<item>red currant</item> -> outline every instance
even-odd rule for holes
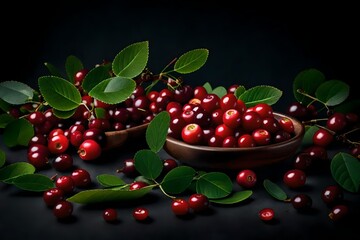
[[[48,141],[48,147],[49,151],[53,154],[59,154],[63,153],[67,150],[69,146],[69,142],[68,138],[63,135],[57,135],[53,137]]]
[[[203,131],[201,127],[197,124],[193,123],[187,125],[183,128],[181,136],[182,136],[183,141],[189,144],[193,144],[193,145],[201,143],[203,136]]]
[[[64,194],[62,190],[57,188],[53,188],[48,190],[43,193],[43,199],[46,205],[50,207],[54,207],[57,203],[64,199]]]
[[[331,185],[329,186],[328,186],[323,190],[321,194],[321,198],[326,204],[331,205],[335,204],[339,202],[343,199],[343,192],[341,188],[335,185]]]
[[[206,111],[210,113],[214,111],[215,109],[219,108],[220,102],[220,98],[215,94],[207,94],[206,97],[203,98],[201,103],[201,107]]]
[[[257,181],[256,173],[254,171],[247,169],[239,172],[236,178],[236,182],[241,186],[246,188],[250,188],[254,187]]]
[[[241,119],[240,112],[235,109],[228,109],[230,110],[226,110],[226,111],[223,115],[223,123],[227,126],[233,129],[237,128],[239,127],[241,123]]]
[[[148,186],[148,184],[144,182],[136,181],[132,183],[131,183],[129,187],[129,190],[137,190],[142,188]]]
[[[67,201],[61,201],[57,203],[53,209],[53,213],[56,217],[56,218],[60,219],[64,219],[68,218],[72,215],[73,209],[73,204]]]
[[[67,154],[61,154],[54,159],[53,164],[52,164],[55,169],[59,171],[65,171],[69,169],[73,166],[73,159],[71,155]]]
[[[75,86],[81,86],[82,82],[86,75],[87,75],[88,71],[87,69],[83,69],[77,72],[76,73],[74,77],[74,82]]]
[[[104,220],[107,222],[114,222],[116,221],[118,216],[117,213],[116,209],[112,208],[108,208],[103,211],[103,215],[102,215]]]
[[[28,117],[29,122],[34,125],[40,125],[44,123],[46,119],[43,113],[38,111],[34,112],[32,112]]]
[[[305,210],[309,209],[312,205],[312,199],[306,194],[299,194],[295,196],[291,199],[291,202],[294,208],[298,210]]]
[[[335,113],[329,117],[326,123],[327,128],[335,132],[339,132],[343,130],[346,126],[347,121],[345,115],[345,114],[337,112],[338,113]]]
[[[235,109],[237,106],[237,99],[235,95],[230,93],[229,93],[225,95],[220,99],[220,108],[224,111],[226,111],[230,109]]]
[[[324,147],[328,146],[332,142],[334,138],[332,134],[328,131],[325,129],[320,128],[314,133],[313,138],[313,143],[316,145]]]
[[[273,117],[273,110],[271,106],[265,103],[260,103],[254,106],[254,111],[258,113],[259,114],[261,118]]]
[[[183,199],[177,198],[179,199],[174,199],[171,206],[172,210],[175,215],[180,216],[187,215],[189,212],[189,206],[188,202]]]
[[[93,160],[98,158],[101,154],[102,150],[100,146],[96,141],[89,139],[87,140],[85,140],[79,147],[78,153],[80,158],[83,160]]]
[[[71,177],[73,181],[75,186],[78,187],[86,187],[90,185],[92,181],[91,182],[91,177],[89,173],[89,172],[84,169],[78,168],[71,173]]]
[[[149,211],[145,208],[139,207],[140,208],[136,208],[133,212],[133,216],[135,220],[139,221],[143,221],[147,219],[149,215]]]
[[[258,129],[262,126],[262,120],[259,114],[253,111],[249,111],[251,112],[245,112],[242,117],[241,122],[242,120],[242,126],[244,130],[248,132],[252,132],[253,130]]]
[[[294,133],[294,127],[293,123],[289,118],[285,117],[284,117],[279,120],[279,124],[281,128],[282,129],[287,132],[291,134]]]
[[[204,211],[209,208],[209,201],[207,197],[205,195],[201,194],[193,194],[189,197],[188,202],[188,204],[190,208],[194,210],[195,212],[199,212]]]
[[[178,166],[177,162],[175,161],[177,160],[172,159],[168,158],[170,159],[165,159],[163,163],[163,173],[167,174],[165,173],[167,173]]]
[[[291,188],[298,188],[304,186],[304,185],[306,181],[306,174],[302,170],[296,169],[295,169],[287,171],[284,175],[283,180],[286,185]]]
[[[56,187],[64,192],[65,194],[72,193],[75,187],[75,183],[74,182],[70,176],[60,176],[56,181]]]
[[[228,126],[224,124],[221,124],[217,126],[215,130],[215,135],[221,137],[223,139],[224,139],[229,136],[233,136],[233,129],[229,128]]]
[[[242,148],[251,147],[255,147],[256,145],[254,140],[252,136],[253,135],[248,134],[245,134],[241,135],[238,139],[238,146]]]
[[[271,140],[271,136],[269,132],[266,130],[262,129],[258,129],[253,131],[252,136],[257,146],[258,145],[267,145],[269,144]]]
[[[274,210],[270,208],[265,208],[259,211],[259,216],[261,220],[265,221],[269,221],[273,219],[275,215]]]
[[[338,206],[334,206],[328,216],[329,216],[330,219],[334,221],[338,221],[342,219],[347,215],[348,215],[349,210],[347,206],[345,205],[336,205]]]

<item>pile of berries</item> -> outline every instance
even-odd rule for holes
[[[160,92],[160,96],[164,95],[169,100],[166,109],[170,113],[171,120],[168,135],[174,138],[182,140],[188,144],[199,145],[204,145],[214,147],[250,147],[261,146],[288,140],[294,135],[294,126],[291,120],[285,117],[275,118],[272,107],[265,103],[260,103],[252,107],[247,108],[244,102],[236,97],[233,92],[236,86],[229,87],[226,95],[220,97],[212,93],[207,93],[206,89],[202,86],[197,86],[191,95],[191,90],[187,90],[181,102],[177,101],[172,92],[164,90]]]

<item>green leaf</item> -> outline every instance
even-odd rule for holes
[[[132,94],[135,89],[136,85],[135,81],[129,78],[121,77],[114,77],[102,81],[102,82],[96,85],[89,93],[90,96],[96,99],[109,104],[116,104],[121,102],[125,100]]]
[[[140,189],[129,191],[131,190],[121,190],[105,189],[101,189],[85,190],[78,193],[67,199],[69,201],[74,203],[85,204],[89,204],[107,202],[111,202],[128,201],[138,199],[146,195],[152,190],[155,185],[151,185],[153,186],[148,186]]]
[[[0,108],[3,112],[7,113],[11,108],[11,104],[10,104],[6,102],[1,98],[0,99]]]
[[[137,76],[142,73],[145,68],[147,64],[149,52],[149,44],[147,40],[142,42],[134,43],[125,48],[117,54],[113,61],[112,67],[114,74],[121,77],[132,78]]]
[[[23,190],[37,192],[42,192],[55,187],[55,185],[53,181],[48,177],[44,175],[40,174],[25,174],[27,175],[22,175],[13,179],[12,184],[13,184],[18,188],[19,188]]]
[[[0,149],[0,169],[3,165],[4,167],[4,165],[6,161],[6,155],[4,151]]]
[[[82,102],[81,95],[79,91],[73,84],[62,78],[54,76],[43,76],[38,79],[39,90],[47,103],[55,109],[62,111],[69,111],[74,109],[78,107]]]
[[[221,172],[211,172],[203,175],[199,178],[196,185],[196,189],[197,193],[200,193],[206,196],[210,199],[217,199],[227,197],[232,191],[232,183],[228,175],[225,174]]]
[[[211,199],[210,202],[218,204],[224,204],[226,205],[231,204],[235,204],[243,201],[247,199],[251,196],[253,192],[250,190],[245,190],[243,191],[235,192],[231,194],[225,198],[217,199]]]
[[[315,126],[305,126],[305,133],[302,141],[302,145],[305,146],[313,145],[313,136],[318,129],[319,131],[319,127]]]
[[[101,119],[106,118],[106,110],[103,108],[95,108],[95,114],[96,118],[100,118]]]
[[[76,108],[72,110],[66,111],[61,111],[53,108],[53,114],[57,117],[61,119],[67,119],[71,117],[75,113],[77,109]]]
[[[35,171],[35,167],[32,165],[28,163],[24,162],[18,162],[6,166],[0,169],[0,181],[11,183],[12,180],[17,177],[27,174],[33,174]]]
[[[82,83],[82,87],[86,92],[90,92],[95,86],[104,80],[109,78],[111,77],[109,71],[108,67],[104,66],[98,66],[89,71],[86,75]]]
[[[210,83],[208,82],[207,82],[202,86],[205,88],[207,92],[207,93],[211,93],[212,91],[212,87]]]
[[[102,185],[104,187],[114,187],[126,185],[126,183],[120,178],[114,175],[108,174],[100,174],[102,175],[98,175],[96,178],[100,185]]]
[[[0,98],[6,102],[10,104],[16,105],[20,105],[25,103],[33,98],[33,94],[34,90],[30,87],[27,85],[23,83],[15,81],[5,81],[0,83]]]
[[[324,103],[328,106],[334,106],[339,104],[346,100],[346,99],[349,95],[349,86],[345,83],[341,81],[337,80],[330,80],[321,84],[316,90],[315,95],[320,101]]]
[[[168,112],[167,111],[163,111],[161,112],[155,116],[148,126],[146,130],[146,140],[148,145],[151,150],[155,152],[159,152],[162,148],[166,140],[167,135],[169,126],[170,124],[170,116]]]
[[[84,69],[84,67],[80,59],[79,59],[75,56],[71,55],[67,57],[65,64],[65,68],[68,78],[71,83],[74,83],[74,78],[76,73],[79,71]]]
[[[298,90],[300,90],[312,96],[315,92],[318,87],[319,86],[325,81],[325,77],[323,73],[316,69],[309,69],[299,72],[294,80],[293,85],[293,91],[295,99],[305,105],[309,104],[309,103],[313,100],[299,93]]]
[[[180,166],[173,169],[166,174],[163,179],[161,183],[161,187],[166,193],[171,194],[178,194],[184,192],[190,185],[196,173],[196,171],[192,168],[188,166]]]
[[[11,147],[17,146],[18,145],[23,146],[27,146],[30,140],[34,135],[34,128],[26,119],[22,118],[21,119],[17,119],[11,122],[5,127],[3,135],[3,140],[6,146]]]
[[[134,158],[134,162],[136,170],[142,175],[147,178],[152,179],[156,179],[161,174],[163,167],[163,163],[159,156],[154,152],[152,150],[142,149],[144,150],[140,150],[135,154]]]
[[[140,175],[136,177],[135,177],[134,181],[148,183],[146,184],[151,185],[155,183],[154,181],[150,180],[147,178],[141,175]]]
[[[347,153],[339,152],[332,159],[330,167],[332,175],[334,179],[341,187],[350,192],[355,193],[359,191],[360,183],[360,163],[358,159]]]
[[[193,72],[201,68],[206,62],[208,57],[209,51],[206,49],[194,49],[180,56],[178,60],[175,63],[174,67],[174,71],[175,71],[181,74],[185,74]]]
[[[279,186],[268,179],[266,179],[263,181],[263,185],[266,191],[274,198],[278,200],[283,201],[287,199],[288,198],[287,195]]]
[[[244,86],[238,86],[234,93],[234,94],[238,99],[246,90]]]
[[[16,119],[9,114],[5,113],[1,114],[0,115],[0,128],[4,128],[11,122],[15,120]]]
[[[220,98],[221,98],[227,94],[227,90],[226,88],[222,86],[220,86],[216,87],[215,89],[213,89],[212,93],[215,94]]]
[[[260,85],[251,88],[247,90],[242,94],[240,95],[238,99],[241,99],[245,103],[247,107],[251,107],[254,106],[259,103],[267,103],[268,105],[272,105],[276,103],[280,98],[282,95],[282,91],[276,88],[271,86]]]
[[[49,73],[53,76],[62,77],[62,75],[58,69],[53,65],[51,63],[45,62],[44,64],[47,69],[48,69]]]

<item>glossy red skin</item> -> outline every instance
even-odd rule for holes
[[[229,148],[233,148],[237,146],[237,142],[236,138],[232,136],[229,136],[225,138],[222,143],[222,147]]]
[[[95,141],[91,139],[87,139],[89,140],[85,140],[79,147],[78,154],[79,152],[79,157],[83,160],[94,160],[100,157],[102,150],[100,145]]]
[[[241,123],[241,115],[239,111],[235,109],[228,109],[230,110],[226,110],[226,111],[223,115],[223,119],[222,119],[224,124],[229,127],[233,129],[240,127]]]
[[[74,182],[70,176],[62,176],[58,178],[55,183],[56,187],[64,192],[65,194],[72,193],[75,187],[75,183]]]
[[[271,133],[277,133],[275,132],[279,131],[280,127],[279,123],[275,118],[271,117],[266,117],[268,118],[264,118],[262,122],[262,127],[260,127],[270,132]]]
[[[54,214],[56,218],[60,219],[64,219],[69,218],[72,214],[73,210],[73,206],[72,203],[64,200],[59,202],[58,202],[53,209],[53,214]]]
[[[265,221],[269,221],[273,219],[275,215],[274,210],[270,208],[265,208],[259,211],[259,216],[261,220]]]
[[[194,124],[189,124],[184,127],[181,134],[183,141],[189,144],[193,144],[193,145],[201,143],[203,138],[203,131],[201,127],[197,124],[193,123]]]
[[[189,197],[188,202],[188,204],[190,208],[194,210],[196,212],[201,212],[207,210],[209,206],[209,201],[207,197],[205,195],[201,194],[193,194]]]
[[[260,103],[254,106],[254,111],[258,113],[259,114],[261,118],[273,117],[273,110],[271,106],[265,103]]]
[[[54,160],[52,164],[52,165],[56,170],[61,171],[65,171],[73,167],[73,159],[71,155],[67,154],[63,153],[65,154],[58,155]]]
[[[172,210],[175,215],[180,216],[187,215],[189,212],[189,207],[190,209],[188,202],[183,199],[174,199],[171,206]]]
[[[203,100],[202,98],[201,106],[204,110],[210,113],[214,111],[215,109],[219,108],[220,104],[220,99],[217,95],[213,94],[208,94]]]
[[[306,175],[304,171],[297,169],[293,169],[288,171],[284,174],[283,179],[284,183],[290,188],[296,189],[297,188],[304,186],[306,181]]]
[[[88,72],[88,70],[87,69],[83,69],[75,73],[74,80],[75,87],[76,86],[81,86],[82,82],[87,74]]]
[[[329,218],[334,221],[338,221],[344,218],[348,215],[349,210],[347,206],[345,205],[337,205],[335,206],[334,206],[329,214]]]
[[[147,209],[139,207],[140,208],[136,208],[133,212],[133,216],[135,220],[139,221],[143,221],[147,219],[149,215],[149,211]]]
[[[63,135],[57,135],[48,140],[48,148],[51,154],[61,154],[63,153],[67,150],[69,146],[69,142],[68,138]]]
[[[132,183],[131,183],[129,187],[129,190],[137,190],[142,188],[148,186],[148,184],[144,182],[136,181]]]
[[[200,100],[201,100],[208,94],[206,90],[203,86],[198,86],[194,88],[194,97]]]
[[[252,136],[257,146],[258,145],[266,145],[270,144],[271,140],[271,136],[269,132],[266,130],[262,129],[258,129],[253,131]]]
[[[347,124],[347,120],[345,114],[337,112],[338,113],[335,113],[329,117],[326,123],[327,128],[335,132],[339,132],[343,130],[346,126]]]
[[[258,129],[262,126],[262,120],[259,114],[254,111],[250,111],[244,113],[241,120],[243,129],[248,132],[252,132],[253,130]]]
[[[313,143],[318,146],[326,147],[332,143],[334,139],[333,135],[328,131],[324,129],[320,128],[314,133],[313,138]]]
[[[208,141],[208,146],[213,147],[222,147],[223,141],[223,139],[219,136],[214,135],[214,136],[211,137]]]
[[[71,177],[76,187],[85,188],[83,187],[88,187],[91,183],[91,177],[89,172],[84,169],[80,168],[75,170],[74,170],[71,175]]]
[[[248,134],[244,134],[238,138],[238,147],[244,147],[242,148],[251,147],[255,147],[256,145],[254,140],[252,136],[253,135]]]
[[[343,191],[339,186],[335,185],[330,185],[323,189],[322,193],[321,194],[321,198],[325,204],[331,205],[335,204],[339,202],[343,199]]]
[[[257,181],[257,177],[255,172],[251,170],[247,169],[246,169],[239,172],[236,178],[236,182],[241,186],[247,188],[253,188],[255,185]]]
[[[61,189],[55,188],[53,188],[48,190],[43,193],[43,199],[45,203],[48,207],[53,207],[59,202],[64,199],[64,193]]]
[[[225,95],[220,99],[220,108],[224,111],[226,111],[230,109],[236,109],[237,105],[237,99],[234,94],[229,93]]]
[[[282,129],[287,132],[291,134],[294,133],[294,126],[292,121],[288,118],[284,117],[285,118],[282,118],[278,121],[281,129]]]
[[[215,135],[216,135],[224,139],[229,136],[233,136],[234,130],[230,128],[224,124],[221,124],[217,126],[215,130]]]
[[[28,117],[29,122],[34,125],[40,125],[44,123],[46,119],[43,113],[38,111],[34,112],[32,112]]]
[[[211,121],[215,127],[216,126],[217,126],[223,123],[223,117],[224,111],[220,108],[216,109],[211,113]]]
[[[103,211],[103,219],[107,222],[113,222],[117,220],[117,215],[118,217],[116,209],[112,208],[108,208]]]

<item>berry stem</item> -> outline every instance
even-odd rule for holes
[[[297,89],[297,92],[313,100],[312,103],[316,101],[319,102],[325,106],[325,107],[328,111],[330,110],[325,103],[321,101],[315,97],[312,96],[306,93],[301,89]]]
[[[327,118],[322,118],[318,119],[312,119],[307,121],[303,121],[303,124],[307,125],[312,123],[316,123],[320,121],[326,121],[329,119]]]
[[[165,70],[177,60],[177,58],[175,58],[167,64],[161,72],[160,75],[161,77],[162,72],[163,74]]]

